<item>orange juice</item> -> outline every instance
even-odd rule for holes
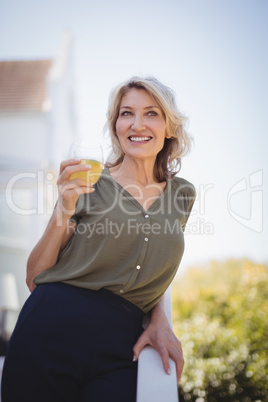
[[[74,173],[70,176],[70,180],[76,179],[79,178],[84,180],[90,183],[95,184],[98,180],[102,172],[103,166],[101,162],[91,159],[81,159],[79,164],[87,164],[91,166],[91,169],[88,171],[83,171]]]

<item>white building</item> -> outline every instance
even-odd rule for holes
[[[25,281],[27,256],[43,231],[56,199],[55,188],[55,181],[60,161],[66,158],[68,148],[76,133],[76,122],[74,110],[74,84],[72,64],[72,39],[70,34],[66,32],[57,56],[53,59],[46,60],[4,61],[0,62],[0,175],[0,273],[13,273],[16,278],[20,306],[29,294]]]

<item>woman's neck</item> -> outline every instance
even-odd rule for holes
[[[144,186],[157,182],[157,181],[154,175],[154,170],[155,160],[139,160],[130,158],[126,156],[125,157],[122,163],[113,169],[111,170],[116,178],[120,178],[119,177],[127,179],[133,183],[138,183]]]

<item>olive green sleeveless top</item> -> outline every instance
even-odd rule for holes
[[[107,289],[125,298],[147,313],[154,307],[169,285],[177,272],[184,250],[184,229],[195,199],[195,190],[192,184],[182,178],[176,177],[167,181],[167,185],[161,194],[153,203],[148,210],[144,210],[140,203],[111,177],[108,169],[104,169],[102,174],[95,186],[95,193],[81,195],[77,202],[75,214],[71,219],[77,223],[75,232],[55,265],[37,276],[34,281],[36,285],[45,283],[62,282],[75,286],[96,290],[103,288]]]

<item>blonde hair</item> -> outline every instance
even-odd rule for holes
[[[109,132],[111,140],[112,150],[105,165],[107,167],[112,167],[116,166],[122,162],[125,157],[116,133],[116,123],[118,118],[121,101],[124,95],[133,88],[138,89],[142,89],[149,93],[161,109],[164,115],[166,122],[166,136],[163,148],[158,154],[156,159],[154,171],[155,177],[160,182],[174,176],[181,169],[181,158],[190,152],[192,143],[192,138],[186,131],[185,126],[188,120],[178,109],[176,103],[173,91],[153,77],[133,77],[128,80],[120,84],[114,88],[110,95],[107,116],[107,121],[105,127]]]

